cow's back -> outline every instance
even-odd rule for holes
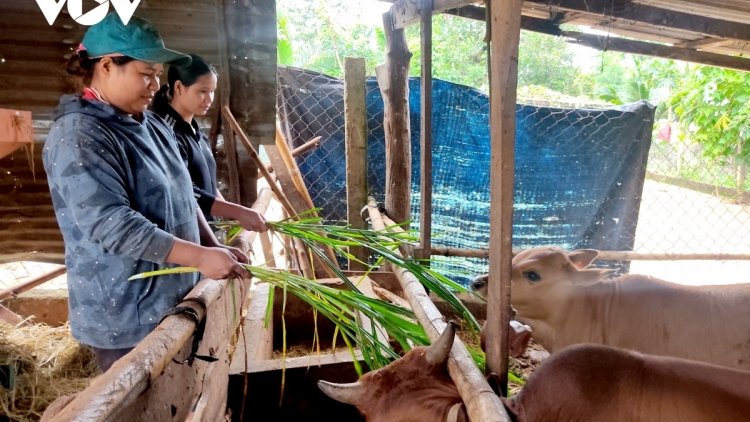
[[[634,350],[649,354],[679,357],[750,371],[750,285],[702,286],[682,286],[645,276],[629,275],[576,290],[571,297],[571,306],[563,327],[557,331],[554,349],[558,350],[569,345],[587,342]]]
[[[750,420],[750,373],[716,367],[697,362],[635,354],[623,350],[592,345],[578,345],[564,349],[548,358],[534,373],[517,397],[504,401],[509,410],[516,415],[518,422],[547,422],[553,414],[555,422],[704,422],[708,421],[739,422]]]

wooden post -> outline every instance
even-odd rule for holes
[[[367,140],[365,60],[361,58],[355,58],[345,57],[344,79],[345,89],[344,93],[345,115],[346,167],[347,215],[347,222],[353,229],[367,229],[367,223],[360,217],[361,205],[367,200]],[[350,247],[348,252],[363,262],[367,262],[369,255],[366,249],[362,247]],[[354,260],[349,259],[349,271],[361,271],[366,269],[364,265]]]
[[[220,60],[218,87],[218,94],[220,105],[217,115],[212,125],[211,132],[216,134],[217,139],[220,132],[223,135],[224,147],[227,163],[228,183],[228,192],[227,199],[231,202],[236,203],[240,203],[240,187],[237,156],[237,150],[234,136],[229,128],[226,124],[222,124],[221,112],[221,108],[225,107],[229,107],[230,93],[229,62],[228,57],[227,30],[225,20],[224,0],[216,0],[216,21],[217,29],[218,49]]]
[[[32,289],[62,275],[67,271],[65,266],[60,266],[56,268],[32,279],[11,287],[0,292],[0,301],[10,297],[14,297],[19,294]]]
[[[227,47],[228,69],[231,88],[228,105],[243,131],[254,146],[273,144],[275,139],[276,101],[276,77],[277,47],[276,0],[263,0],[245,1],[223,0]],[[240,204],[250,206],[254,203],[257,193],[257,163],[246,150],[238,149],[238,165],[241,170],[240,197]]]
[[[420,172],[420,248],[416,251],[419,259],[429,259],[431,255],[432,192],[432,51],[432,20],[433,0],[422,0],[420,6],[421,67],[420,118],[420,142],[421,148],[420,157],[421,161]]]
[[[386,64],[375,69],[384,104],[384,130],[386,141],[386,172],[385,205],[387,214],[397,222],[403,222],[410,219],[411,200],[411,141],[408,96],[409,92],[408,81],[409,65],[412,54],[408,49],[403,29],[394,29],[391,11],[383,14],[383,18],[386,40]]]
[[[490,214],[490,236],[489,279],[486,339],[487,372],[498,374],[500,383],[498,387],[503,395],[507,395],[508,349],[508,329],[511,316],[510,293],[512,244],[514,156],[516,119],[516,101],[518,54],[521,24],[521,10],[522,0],[491,0],[490,23],[491,41],[490,96],[491,147]]]

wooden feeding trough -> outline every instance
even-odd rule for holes
[[[287,294],[285,307],[283,293],[277,288],[273,297],[272,316],[266,328],[265,323],[270,290],[268,284],[260,284],[255,290],[242,326],[238,333],[237,347],[230,364],[229,393],[228,404],[236,420],[293,420],[311,415],[326,415],[326,420],[339,421],[363,420],[354,407],[334,401],[323,394],[317,387],[317,380],[344,382],[356,382],[357,376],[353,363],[355,359],[362,362],[362,354],[356,350],[353,357],[339,334],[335,351],[332,347],[335,327],[332,322],[321,316],[316,319],[312,307],[296,296]],[[394,273],[374,272],[365,277],[363,272],[344,272],[365,295],[377,297],[373,290],[373,283],[390,291],[401,292]],[[319,279],[319,283],[338,289],[349,289],[340,279]],[[382,329],[376,328],[376,334],[384,344],[388,344],[387,335]],[[312,344],[317,331],[320,349]],[[362,327],[370,327],[370,321],[362,318]],[[281,356],[285,341],[286,357]]]
[[[230,414],[233,421],[256,420],[289,420],[312,415],[323,415],[330,420],[362,420],[354,407],[333,401],[319,391],[315,382],[322,379],[334,382],[351,382],[358,378],[352,361],[362,361],[361,354],[355,351],[354,355],[344,348],[332,349],[334,324],[322,317],[314,318],[312,308],[301,299],[290,294],[286,298],[277,290],[271,303],[272,315],[266,327],[265,320],[271,298],[269,284],[259,283],[251,294],[249,282],[203,279],[178,306],[190,308],[205,322],[205,334],[192,362],[187,360],[193,348],[193,339],[198,323],[184,314],[169,316],[130,353],[114,364],[110,370],[93,380],[90,386],[60,411],[51,421],[122,421],[141,420],[184,421],[194,408],[193,420],[217,421]],[[445,329],[444,318],[418,281],[408,271],[398,270],[394,272],[345,272],[364,294],[373,297],[385,297],[412,309],[432,341]],[[460,340],[456,340],[447,366],[473,420],[504,421],[504,410]],[[300,350],[311,351],[316,329],[322,351],[296,356],[280,356],[281,349]],[[262,190],[255,208],[263,213],[270,199],[270,191]],[[318,281],[334,288],[348,288],[340,279],[322,279]],[[370,206],[374,227],[382,229],[382,220],[376,207]],[[251,245],[254,234],[243,231],[241,245]],[[386,344],[388,335],[375,326],[376,334]],[[372,327],[363,317],[362,327]]]

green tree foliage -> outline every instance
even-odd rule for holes
[[[385,36],[379,19],[369,19],[377,23],[364,24],[342,21],[341,16],[354,16],[358,13],[357,2],[341,0],[281,0],[277,3],[279,19],[279,59],[281,63],[318,71],[337,77],[343,76],[343,57],[363,57],[366,61],[367,75],[374,75],[374,67],[385,62]],[[478,88],[483,91],[488,91],[485,33],[485,23],[450,15],[438,14],[433,17],[433,77]],[[568,94],[577,95],[590,90],[585,84],[593,85],[590,80],[581,77],[581,70],[574,62],[575,57],[568,44],[563,38],[522,31],[519,52],[519,87],[537,85]],[[414,25],[406,29],[407,44],[413,55],[409,73],[417,77],[420,73],[420,46],[419,25]]]
[[[733,158],[737,164],[750,162],[750,144],[747,140],[750,134],[750,74],[743,72],[706,66],[693,66],[688,69],[684,79],[676,82],[677,87],[671,97],[670,102],[683,124],[688,128],[691,138],[704,146],[704,154],[710,158]]]
[[[518,80],[518,86],[538,85],[543,86],[558,92],[564,92],[570,94],[579,94],[576,92],[570,92],[571,85],[581,70],[574,64],[575,56],[564,38],[522,30],[519,47]]]

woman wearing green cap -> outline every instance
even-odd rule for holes
[[[156,115],[146,110],[159,87],[163,64],[190,61],[189,56],[167,49],[155,28],[149,22],[134,16],[126,26],[114,12],[87,31],[81,46],[68,62],[68,72],[77,79],[82,95],[64,95],[53,115],[54,122],[46,141],[43,158],[57,219],[65,241],[71,330],[77,340],[94,348],[100,368],[105,371],[154,329],[165,311],[176,305],[197,284],[197,273],[179,274],[127,282],[131,275],[176,266],[196,266],[203,275],[214,279],[251,276],[238,260],[247,262],[247,257],[237,250],[200,246],[200,238],[207,239],[211,232],[197,208],[189,175],[181,159],[172,130]]]

